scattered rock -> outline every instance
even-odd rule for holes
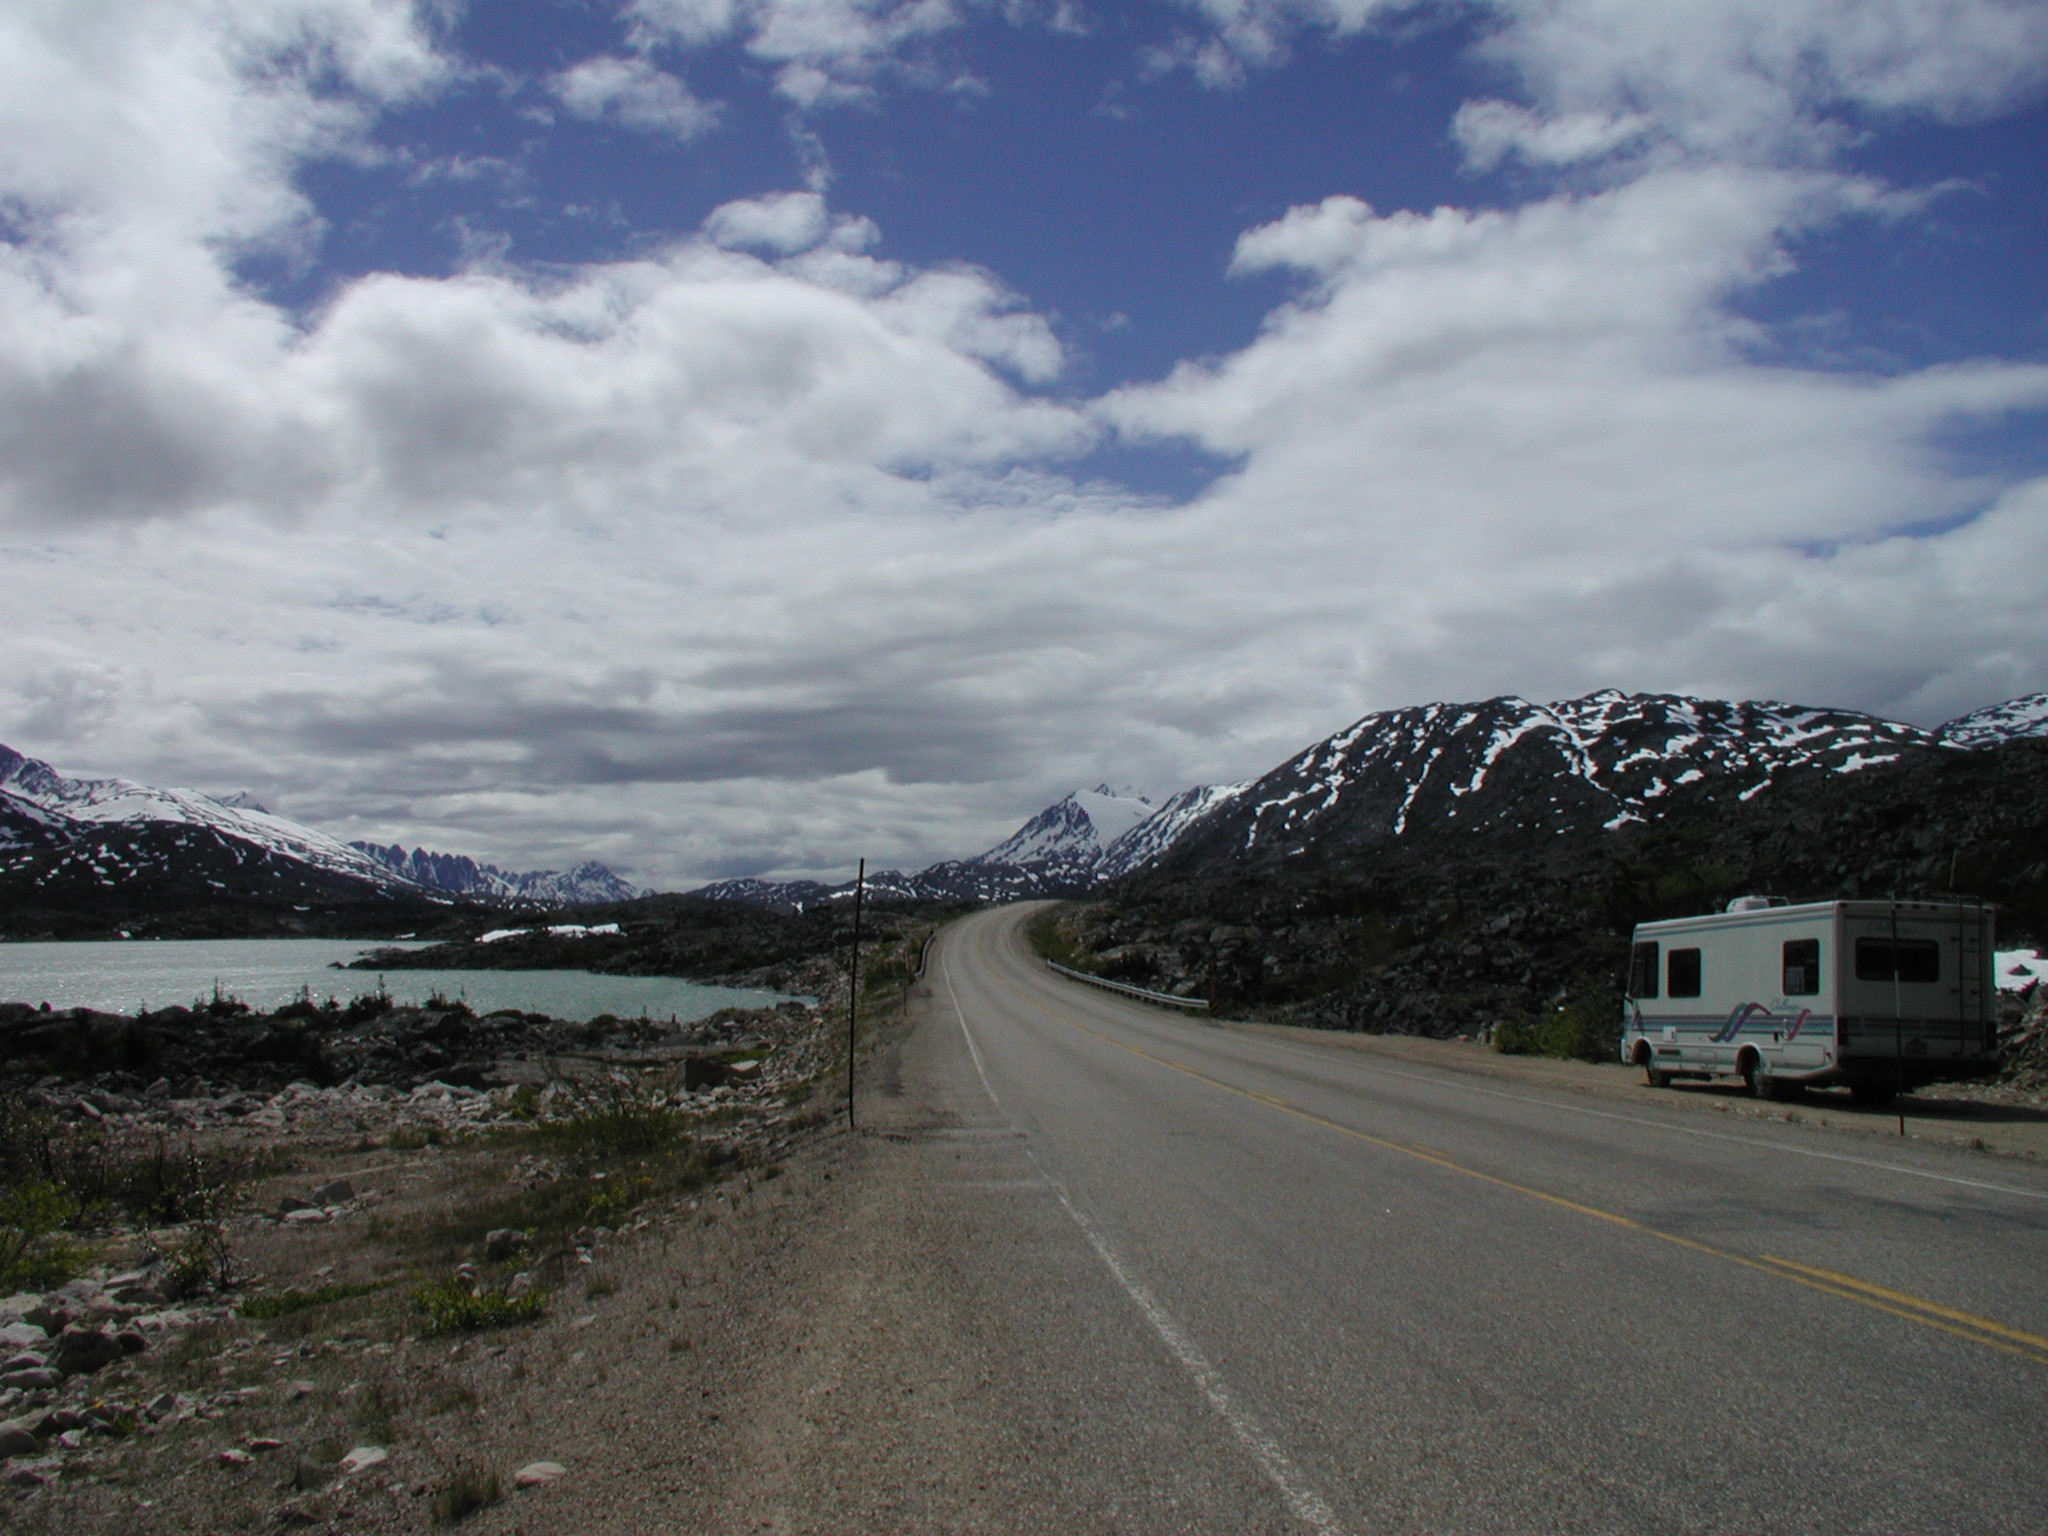
[[[122,1353],[129,1355],[141,1353],[147,1350],[149,1346],[146,1336],[136,1328],[126,1328],[114,1334],[114,1341]]]
[[[46,1337],[56,1335],[72,1321],[73,1314],[63,1306],[53,1300],[42,1301],[21,1315],[23,1321],[44,1331]]]
[[[57,1386],[61,1380],[59,1372],[39,1365],[31,1368],[11,1369],[0,1375],[0,1388],[22,1391],[48,1390]]]
[[[332,1218],[327,1210],[319,1207],[307,1206],[287,1212],[282,1218],[283,1223],[289,1225],[309,1225],[329,1222]]]
[[[240,1448],[230,1447],[217,1453],[217,1460],[220,1464],[237,1467],[252,1464],[255,1457],[249,1452]]]
[[[312,1394],[315,1390],[313,1382],[303,1380],[295,1380],[286,1384],[284,1390],[288,1400],[296,1401]]]
[[[343,1204],[355,1198],[355,1190],[350,1180],[344,1177],[334,1179],[316,1189],[312,1197],[313,1203],[322,1207]]]
[[[38,1456],[42,1447],[36,1437],[23,1427],[13,1424],[0,1425],[0,1459]]]
[[[15,1321],[0,1327],[0,1348],[24,1349],[36,1347],[47,1343],[49,1335],[44,1329],[31,1323]]]
[[[554,1482],[566,1474],[566,1467],[557,1462],[541,1460],[530,1463],[518,1469],[513,1478],[515,1487],[526,1488],[541,1486]]]
[[[491,1262],[504,1262],[527,1249],[530,1240],[525,1232],[514,1229],[496,1229],[487,1233],[485,1241],[485,1256]]]
[[[276,1438],[264,1437],[254,1437],[245,1442],[247,1448],[254,1453],[261,1453],[281,1448],[285,1442]]]
[[[340,1470],[344,1475],[352,1476],[388,1461],[389,1453],[385,1448],[377,1446],[363,1446],[353,1449],[343,1456],[339,1464]]]

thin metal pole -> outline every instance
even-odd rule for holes
[[[864,884],[865,861],[863,857],[859,862],[857,878],[849,993],[847,1082],[849,1130],[855,1128],[855,1057],[859,980],[859,957]]]

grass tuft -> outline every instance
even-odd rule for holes
[[[437,1492],[432,1503],[432,1519],[436,1525],[447,1526],[454,1525],[502,1498],[502,1487],[497,1473],[484,1469],[465,1467],[455,1472],[447,1485]]]
[[[281,1318],[309,1309],[373,1293],[386,1288],[392,1281],[354,1284],[330,1284],[304,1290],[290,1289],[271,1295],[244,1299],[237,1310],[245,1319],[262,1320]]]

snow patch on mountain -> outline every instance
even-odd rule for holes
[[[2048,737],[2048,691],[2028,695],[1973,711],[1943,724],[1936,733],[1944,743],[1967,749],[1978,749],[2017,739]]]

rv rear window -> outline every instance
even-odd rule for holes
[[[1640,942],[1632,946],[1628,993],[1631,998],[1654,999],[1659,996],[1659,968],[1660,946],[1655,942]]]
[[[1698,997],[1702,992],[1701,950],[1697,948],[1671,950],[1668,957],[1667,983],[1668,995],[1673,998]]]
[[[1939,945],[1934,941],[1917,939],[1870,937],[1857,939],[1855,949],[1855,973],[1858,980],[1893,981],[1922,984],[1938,982],[1940,978]]]
[[[1814,996],[1820,991],[1819,940],[1810,938],[1785,942],[1782,947],[1783,993],[1787,996]]]

